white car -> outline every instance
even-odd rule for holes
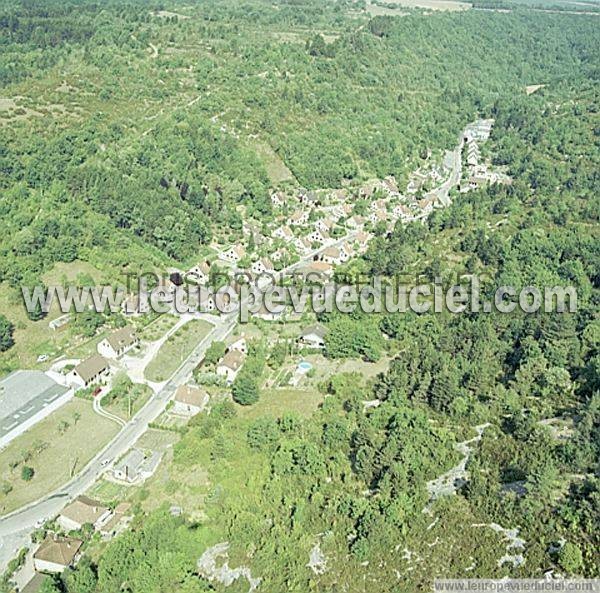
[[[101,461],[101,466],[104,467],[108,465],[112,460],[107,458]]]
[[[42,354],[37,357],[37,362],[39,363],[46,362],[49,358],[50,357],[46,354]]]

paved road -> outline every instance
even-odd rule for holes
[[[238,319],[238,310],[218,318],[215,327],[199,344],[174,374],[166,383],[102,451],[70,482],[60,489],[37,501],[5,517],[0,520],[0,570],[2,570],[19,549],[29,544],[30,533],[34,530],[37,522],[46,520],[58,514],[68,501],[88,490],[107,468],[117,459],[126,453],[147,429],[149,424],[163,412],[179,385],[184,384],[202,359],[206,350],[213,341],[224,341],[236,326]],[[301,261],[273,275],[277,278],[284,274],[310,262],[325,246],[308,253]],[[336,246],[354,237],[357,233],[353,232],[335,241],[331,246]],[[265,277],[265,282],[260,284],[262,289],[270,283]],[[111,461],[107,464],[102,464],[107,460]]]
[[[57,515],[68,501],[88,490],[112,462],[124,455],[148,428],[149,423],[153,421],[163,412],[178,386],[186,382],[203,357],[206,350],[213,341],[224,341],[237,325],[238,311],[220,317],[216,326],[195,349],[158,393],[154,394],[148,402],[121,431],[73,480],[57,491],[40,500],[5,517],[0,520],[0,570],[4,570],[8,562],[19,549],[29,544],[31,532],[35,529],[36,523]],[[454,151],[454,166],[448,179],[436,191],[443,206],[449,204],[449,191],[460,181],[462,140]],[[322,247],[304,256],[303,260],[274,275],[278,278],[285,273],[295,270],[309,262],[326,247]],[[357,233],[353,232],[334,242],[333,247],[353,238]],[[109,465],[103,465],[104,460],[110,460]]]
[[[36,523],[57,515],[68,501],[88,490],[107,468],[102,462],[107,459],[114,461],[123,455],[139,438],[148,428],[148,424],[153,421],[162,413],[178,386],[186,382],[193,370],[201,360],[210,343],[215,340],[224,340],[234,328],[237,320],[236,314],[231,314],[222,318],[222,322],[207,335],[159,392],[154,395],[148,402],[105,448],[69,483],[46,497],[7,516],[0,520],[0,570],[4,570],[8,562],[15,554],[17,550],[29,544],[30,534],[35,528]]]
[[[451,201],[449,195],[450,190],[460,182],[462,170],[462,162],[463,134],[457,146],[452,153],[452,168],[451,173],[448,179],[432,192],[436,194],[440,204],[444,207],[450,206]]]

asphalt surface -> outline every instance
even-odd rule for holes
[[[148,428],[149,423],[153,421],[163,412],[178,386],[186,382],[193,370],[202,359],[206,350],[214,340],[224,340],[234,328],[237,320],[236,313],[222,317],[220,324],[201,342],[160,391],[152,396],[148,402],[105,448],[101,450],[91,462],[72,480],[58,490],[41,499],[0,519],[0,569],[4,569],[9,561],[19,549],[29,544],[30,536],[37,523],[56,516],[69,501],[87,491],[104,471],[108,468],[130,448]]]
[[[178,386],[186,382],[194,369],[202,359],[206,350],[213,341],[224,341],[235,327],[238,319],[238,313],[234,312],[220,317],[216,326],[194,350],[160,391],[152,396],[150,400],[102,451],[75,477],[63,487],[47,496],[0,519],[0,570],[4,570],[7,564],[20,548],[29,545],[31,532],[36,528],[36,524],[58,515],[64,506],[71,500],[87,491],[102,474],[119,458],[127,452],[148,428],[149,423],[153,421],[163,412]],[[449,191],[460,181],[462,142],[454,151],[454,166],[450,176],[436,191],[441,203],[445,205],[449,204]],[[285,271],[292,271],[313,260],[313,256],[325,248],[323,247],[309,254]],[[351,233],[332,244],[338,245],[356,235]]]

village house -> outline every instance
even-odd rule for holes
[[[174,301],[175,293],[177,289],[177,285],[169,278],[160,278],[157,286],[153,288],[151,292],[153,297],[160,302],[166,303],[170,303]]]
[[[291,216],[289,222],[290,226],[301,226],[307,224],[309,217],[309,213],[306,211],[295,211]]]
[[[65,507],[57,518],[57,522],[63,530],[67,532],[81,529],[86,524],[90,524],[97,530],[110,518],[111,514],[110,510],[99,502],[86,496],[79,496],[75,500]]]
[[[198,387],[187,385],[181,385],[176,390],[171,411],[173,414],[190,417],[194,416],[199,413],[205,408],[209,401],[209,395],[202,389]]]
[[[377,199],[379,200],[374,200],[370,205],[370,210],[373,211],[382,210],[386,210],[387,208],[387,200],[383,199]]]
[[[61,331],[65,329],[69,323],[71,318],[70,314],[65,314],[49,322],[48,327],[53,331]]]
[[[365,198],[369,198],[373,196],[378,190],[382,189],[382,182],[376,178],[365,183],[359,190],[359,196]]]
[[[264,257],[254,262],[251,266],[251,271],[255,274],[273,273],[274,269],[273,264],[269,258]]]
[[[308,236],[309,241],[312,243],[318,243],[322,245],[326,244],[330,239],[328,233],[315,229]]]
[[[346,221],[346,226],[351,229],[358,230],[363,230],[366,219],[362,216],[355,215],[351,217]]]
[[[325,346],[325,337],[328,331],[326,327],[318,323],[304,329],[297,340],[299,345],[316,349],[323,349]]]
[[[480,156],[478,152],[472,151],[468,151],[467,156],[467,163],[470,167],[474,167],[478,165]]]
[[[214,296],[207,291],[206,292],[202,291],[199,296],[197,306],[197,310],[200,312],[212,313],[216,310],[216,306]]]
[[[441,182],[443,178],[439,170],[435,165],[431,170],[430,173],[430,178],[435,182]]]
[[[384,188],[386,189],[389,195],[394,197],[400,194],[397,182],[394,176],[390,175],[385,177],[383,181]]]
[[[417,202],[418,207],[422,210],[422,215],[429,215],[433,211],[434,205],[434,199],[430,197],[427,197],[422,199]]]
[[[271,199],[272,206],[277,208],[283,206],[285,202],[285,194],[282,192],[273,192],[270,197]]]
[[[328,219],[320,219],[315,222],[315,229],[320,231],[323,233],[330,233],[333,228],[334,228],[335,224],[332,220]]]
[[[491,182],[491,178],[487,174],[481,173],[477,173],[469,177],[468,182],[468,189],[478,189],[486,186]]]
[[[240,245],[235,245],[226,251],[222,252],[221,257],[223,260],[233,264],[237,264],[246,254],[244,247]]]
[[[104,538],[109,538],[114,536],[120,532],[132,518],[131,512],[131,503],[125,502],[121,502],[116,506],[110,519],[100,527],[99,531]]]
[[[100,355],[106,358],[112,359],[116,359],[125,354],[139,344],[139,340],[133,328],[128,325],[114,332],[99,342],[97,346],[97,350]]]
[[[285,258],[289,256],[289,253],[284,249],[278,249],[270,254],[270,260],[273,262],[278,262]]]
[[[350,241],[345,241],[341,246],[340,250],[346,254],[346,256],[347,260],[351,259],[354,255],[355,251]]]
[[[147,455],[139,449],[135,448],[129,451],[117,465],[113,468],[113,477],[117,480],[129,483],[142,482],[152,475],[153,475],[160,462],[161,457],[160,453],[153,451]]]
[[[465,130],[465,136],[464,134],[465,141],[472,139],[476,140],[480,142],[485,142],[489,138],[494,123],[493,119],[481,119],[468,125]]]
[[[257,312],[253,314],[253,317],[266,321],[272,322],[282,320],[286,309],[285,305],[276,305],[274,304],[268,309],[263,302],[260,308]]]
[[[237,351],[245,355],[248,353],[247,341],[244,337],[240,337],[235,341],[228,347],[228,351]]]
[[[420,171],[417,171],[412,173],[412,174],[407,185],[407,193],[414,194],[421,190],[425,184],[427,180],[427,175]]]
[[[312,207],[319,204],[319,198],[315,191],[308,191],[301,188],[298,194],[298,198],[301,204],[307,205]]]
[[[388,220],[388,216],[386,211],[378,209],[370,213],[368,219],[370,223],[374,225],[380,222],[384,222]]]
[[[322,251],[319,258],[322,261],[334,265],[338,265],[347,261],[348,261],[349,257],[348,255],[342,247],[328,247]]]
[[[342,218],[349,216],[352,212],[352,206],[349,204],[343,203],[345,204],[338,204],[331,208],[330,213],[331,218],[337,221]]]
[[[301,238],[296,238],[294,241],[294,245],[296,249],[300,254],[304,254],[308,253],[312,251],[312,244],[308,237],[303,237]]]
[[[244,236],[248,239],[248,241],[252,240],[254,243],[254,245],[258,247],[262,245],[267,241],[265,237],[262,233],[261,228],[256,224],[252,222],[243,222],[243,232]]]
[[[399,219],[404,222],[407,222],[413,219],[414,217],[411,211],[406,206],[402,204],[398,204],[393,208],[392,213],[392,217],[395,219]]]
[[[356,247],[358,253],[363,253],[367,250],[369,241],[371,237],[370,233],[363,232],[359,232],[354,239]]]
[[[330,202],[341,202],[345,201],[348,197],[348,190],[341,188],[337,189],[334,189],[329,192],[327,196]]]
[[[313,261],[305,265],[298,269],[298,272],[306,278],[313,281],[318,279],[322,281],[330,278],[334,272],[331,264],[321,261]]]
[[[287,242],[288,241],[293,241],[295,237],[291,229],[287,226],[279,227],[273,231],[272,236]]]
[[[203,285],[207,285],[209,281],[210,271],[210,264],[207,262],[202,262],[202,263],[192,268],[185,274],[185,278],[197,284]]]
[[[108,361],[97,353],[77,365],[67,376],[67,382],[77,388],[85,388],[93,384],[105,382],[110,372],[110,367]]]
[[[60,537],[53,535],[47,535],[43,542],[33,555],[33,563],[35,571],[47,573],[62,573],[65,569],[74,565],[79,557],[79,552],[83,542],[79,539],[64,537]]]
[[[224,377],[229,384],[234,381],[242,366],[245,358],[244,354],[237,350],[229,350],[216,367],[216,374],[221,377]]]

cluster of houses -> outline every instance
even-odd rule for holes
[[[246,244],[236,244],[219,251],[218,260],[232,269],[256,275],[276,272],[301,260],[307,261],[297,269],[303,273],[318,273],[326,278],[331,276],[335,267],[366,251],[374,228],[381,224],[390,231],[397,221],[408,222],[420,219],[430,214],[436,204],[436,195],[422,194],[421,190],[426,182],[442,181],[447,164],[426,173],[418,171],[411,178],[405,195],[400,192],[396,179],[392,176],[368,181],[354,193],[346,189],[310,191],[300,189],[293,192],[274,191],[270,196],[277,218],[263,229],[253,222],[244,222],[243,229]],[[205,286],[209,283],[211,264],[205,261],[182,273],[183,278],[192,283]],[[358,209],[355,204],[358,198],[361,205]]]
[[[510,179],[506,174],[491,170],[490,166],[482,160],[480,144],[485,142],[490,136],[494,121],[490,119],[486,120],[479,120],[468,125],[465,129],[463,141],[463,154],[467,169],[460,185],[460,191],[464,193],[469,191],[498,183],[510,183]]]
[[[433,163],[426,169],[418,169],[410,175],[405,191],[401,192],[394,176],[369,180],[356,189],[344,188],[310,191],[302,188],[287,191],[279,190],[273,191],[270,196],[275,218],[268,224],[246,219],[243,223],[243,241],[225,248],[214,244],[217,255],[214,262],[205,260],[185,271],[176,271],[181,281],[205,287],[211,283],[211,267],[218,259],[220,271],[225,269],[255,277],[291,268],[303,274],[318,274],[327,281],[333,276],[334,268],[365,252],[376,228],[392,229],[397,222],[406,223],[428,217],[436,207],[447,206],[435,189],[446,180],[454,167],[454,152],[447,151],[439,163]],[[462,186],[463,191],[488,183],[502,182],[506,176],[492,172],[482,163],[478,144],[489,138],[494,120],[478,120],[466,126],[464,133],[469,167],[468,182]],[[133,295],[125,302],[125,313],[144,314],[137,296]],[[204,312],[214,312],[217,307],[208,292],[203,301],[197,303],[197,309]],[[165,301],[173,300],[176,285],[164,280]]]
[[[64,508],[56,520],[56,524],[65,534],[80,530],[86,526],[90,526],[93,531],[100,533],[103,538],[110,539],[126,528],[132,518],[130,503],[121,503],[112,509],[86,496],[79,496]],[[83,541],[75,537],[50,533],[44,539],[33,555],[33,565],[36,572],[49,573],[60,573],[75,564],[80,556]]]
[[[111,368],[109,361],[118,359],[139,345],[139,339],[132,327],[126,326],[115,331],[100,341],[97,346],[97,353],[82,361],[73,368],[67,375],[67,383],[76,389],[88,388],[93,385],[106,383],[110,375]]]

